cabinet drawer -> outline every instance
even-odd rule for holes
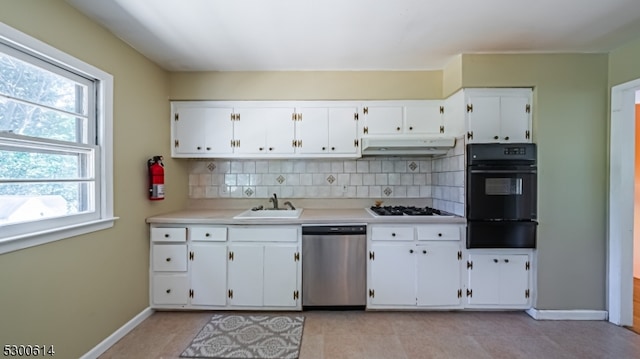
[[[254,226],[249,227],[229,227],[229,240],[234,241],[272,242],[296,242],[298,239],[299,227],[276,227]]]
[[[151,228],[151,238],[152,242],[186,242],[186,228]]]
[[[155,304],[173,304],[182,305],[187,304],[189,288],[187,274],[181,275],[153,275],[152,282],[153,287],[152,292],[152,302]]]
[[[390,227],[383,226],[381,227],[377,226],[372,228],[371,237],[372,240],[383,240],[406,241],[412,241],[414,238],[414,227],[396,227],[388,226]]]
[[[461,231],[459,226],[453,225],[427,225],[423,226],[417,226],[417,239],[426,241],[433,240],[446,240],[457,241],[461,239]]]
[[[215,227],[203,226],[201,227],[190,227],[190,241],[227,241],[227,227]]]
[[[152,250],[153,254],[152,271],[187,271],[187,244],[163,244],[161,245],[153,245]]]

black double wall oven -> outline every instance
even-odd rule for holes
[[[507,144],[467,144],[466,199],[467,233],[467,248],[536,248],[537,209],[537,156],[536,145],[531,143]]]

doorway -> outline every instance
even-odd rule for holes
[[[632,327],[634,323],[633,297],[634,277],[634,223],[635,203],[635,176],[636,112],[636,94],[640,89],[640,79],[612,87],[611,97],[611,114],[609,178],[608,259],[608,303],[609,321],[617,325]]]

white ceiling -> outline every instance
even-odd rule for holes
[[[640,1],[636,0],[67,0],[68,3],[103,25],[134,48],[167,70],[180,71],[381,70],[440,70],[454,56],[461,53],[510,53],[607,52],[630,40],[640,37]]]

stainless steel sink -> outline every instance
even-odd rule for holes
[[[233,219],[295,219],[299,218],[303,211],[303,209],[299,208],[294,210],[288,209],[262,209],[258,210],[250,209],[243,212],[233,217]]]

